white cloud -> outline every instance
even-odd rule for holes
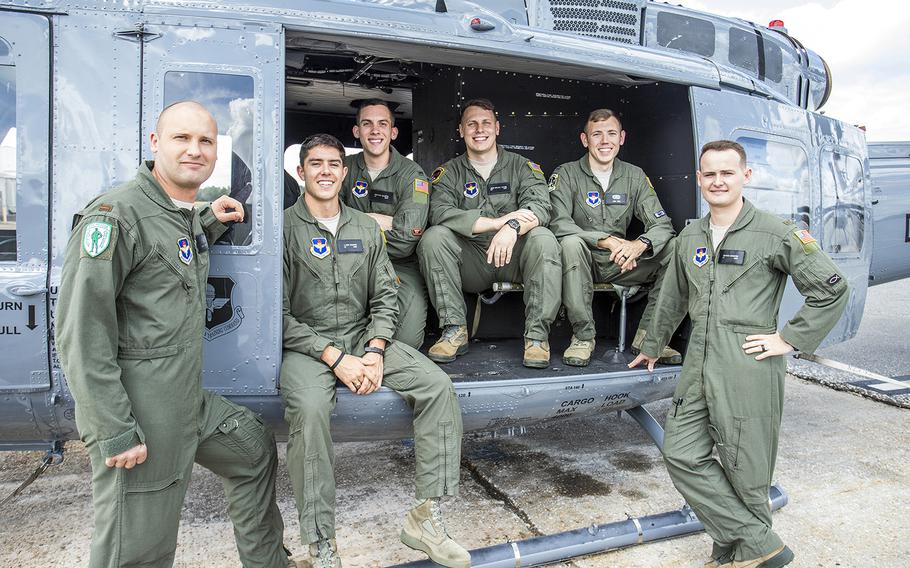
[[[824,109],[827,115],[849,123],[866,125],[868,140],[910,140],[910,113],[905,112],[906,93],[910,92],[910,65],[906,60],[910,47],[910,35],[905,33],[910,26],[910,4],[896,0],[866,0],[818,1],[795,6],[790,2],[771,0],[756,8],[756,2],[737,0],[684,0],[687,7],[752,21],[764,25],[773,19],[782,19],[791,35],[824,58],[831,69],[833,78],[833,92]]]

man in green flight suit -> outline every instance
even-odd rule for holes
[[[289,427],[288,466],[297,504],[302,539],[308,543],[312,565],[322,568],[341,567],[335,539],[335,487],[330,417],[336,403],[336,384],[338,380],[356,395],[370,395],[383,384],[399,393],[414,410],[417,502],[406,517],[400,540],[409,547],[426,552],[433,561],[452,568],[469,568],[471,555],[446,534],[439,503],[442,496],[457,495],[463,422],[454,389],[448,376],[415,349],[392,338],[396,325],[397,304],[395,275],[378,224],[366,215],[340,203],[338,196],[345,174],[343,145],[333,136],[318,133],[301,144],[298,176],[306,182],[302,198],[284,213],[284,352],[280,376],[282,397],[286,405],[285,417]]]
[[[65,255],[56,316],[56,344],[65,377],[76,402],[76,421],[92,462],[95,525],[89,566],[93,568],[129,566],[170,567],[174,560],[179,519],[194,460],[222,477],[239,553],[243,567],[283,568],[289,564],[283,545],[283,524],[275,500],[276,449],[272,433],[253,412],[202,389],[201,374],[209,254],[207,246],[226,230],[224,223],[243,220],[242,204],[224,195],[199,212],[193,207],[198,189],[214,170],[218,129],[210,112],[195,102],[180,102],[165,108],[149,141],[156,160],[142,163],[134,180],[98,197],[79,213]]]
[[[641,169],[617,158],[626,134],[617,115],[609,109],[598,109],[590,112],[580,139],[587,152],[579,160],[560,165],[551,176],[549,186],[554,215],[549,227],[560,241],[563,270],[563,303],[573,329],[572,339],[562,358],[567,365],[587,366],[595,348],[595,328],[592,307],[594,283],[614,283],[625,287],[652,283],[648,301],[632,344],[634,352],[639,349],[652,316],[654,305],[668,258],[668,245],[675,232],[649,180]],[[645,232],[635,240],[626,240],[628,228],[633,216],[643,223]],[[667,346],[661,356],[661,363],[681,363],[681,354]]]
[[[501,128],[493,104],[484,98],[465,102],[458,130],[466,145],[466,152],[437,168],[432,177],[433,191],[430,207],[430,225],[418,246],[418,255],[430,297],[442,327],[442,336],[429,350],[429,358],[437,362],[450,362],[468,350],[466,309],[462,291],[480,293],[499,280],[524,283],[525,320],[523,365],[542,369],[549,364],[550,352],[548,340],[549,329],[558,312],[561,296],[561,271],[558,242],[547,227],[551,209],[544,175],[539,165],[500,147],[495,142]]]
[[[427,222],[429,197],[429,182],[420,166],[400,154],[390,143],[399,135],[389,103],[379,99],[369,99],[360,103],[353,132],[355,138],[359,139],[364,152],[346,157],[345,162],[348,172],[342,186],[341,198],[345,205],[366,213],[380,225],[387,244],[387,251],[400,282],[398,290],[398,324],[394,338],[419,350],[423,342],[427,311],[426,288],[418,264],[416,248]]]
[[[697,178],[711,213],[685,228],[676,239],[674,250],[641,353],[628,367],[646,362],[652,370],[658,354],[688,312],[693,325],[682,373],[666,423],[663,453],[671,479],[701,520],[715,544],[705,567],[746,568],[778,568],[792,562],[793,554],[772,529],[769,490],[777,454],[786,367],[784,356],[795,349],[811,354],[840,319],[849,297],[849,285],[836,266],[821,250],[809,231],[758,209],[742,197],[742,188],[751,178],[744,149],[738,143],[721,140],[703,146]],[[806,300],[801,309],[778,331],[777,317],[788,275]],[[711,455],[716,446],[720,463]]]

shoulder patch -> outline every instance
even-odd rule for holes
[[[800,243],[803,249],[806,254],[813,253],[820,250],[819,246],[815,238],[811,235],[809,231],[805,229],[796,229],[792,234]]]
[[[425,179],[415,178],[413,188],[413,196],[412,198],[415,203],[424,204],[428,203],[429,193],[429,183]]]
[[[81,257],[98,258],[102,260],[110,260],[113,254],[114,246],[116,239],[116,231],[114,227],[111,223],[100,221],[94,221],[86,224],[82,232],[81,243],[82,241]]]
[[[110,212],[112,211],[114,206],[110,204],[101,204],[99,207],[99,211],[102,212]]]
[[[550,177],[548,183],[548,190],[551,192],[558,188],[559,174],[554,172]]]
[[[527,164],[530,169],[531,169],[535,176],[539,176],[540,179],[545,179],[543,171],[540,166],[540,165],[532,161],[528,161]]]
[[[442,177],[446,171],[443,166],[438,166],[433,172],[431,176],[431,183],[435,185]]]

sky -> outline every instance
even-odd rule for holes
[[[868,141],[910,140],[910,18],[910,3],[902,0],[821,0],[802,2],[779,0],[675,0],[684,6],[730,17],[740,18],[764,25],[775,19],[783,20],[790,35],[821,56],[829,65],[833,78],[833,93],[822,109],[826,115],[854,124],[866,126]]]

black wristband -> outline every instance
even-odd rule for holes
[[[344,351],[341,351],[340,354],[334,363],[329,366],[330,370],[334,371],[335,369],[340,363],[346,354]]]
[[[374,353],[384,357],[385,349],[379,347],[373,346],[368,346],[364,349],[365,353]]]

